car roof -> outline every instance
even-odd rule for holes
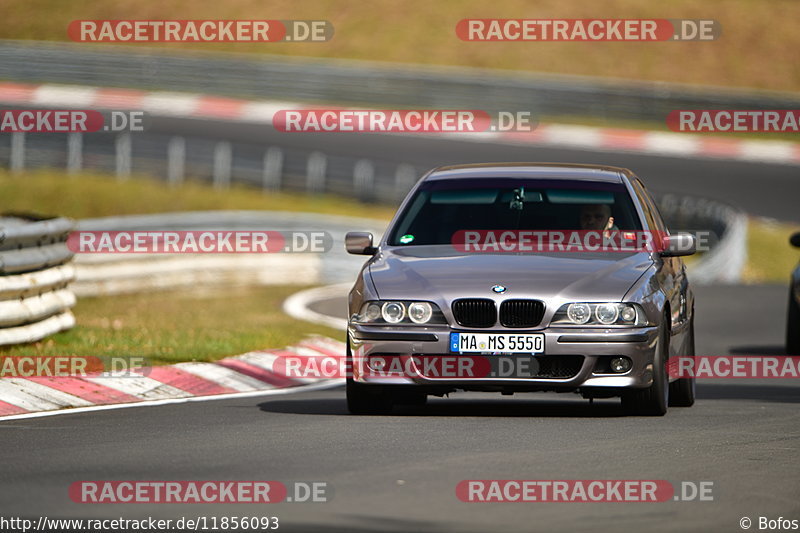
[[[633,173],[629,169],[600,165],[565,164],[559,163],[483,163],[481,164],[470,164],[445,166],[434,169],[425,177],[424,181],[435,181],[451,179],[490,178],[535,178],[597,181],[621,183],[623,175],[633,177]]]

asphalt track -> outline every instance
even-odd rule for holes
[[[672,408],[664,418],[625,417],[614,399],[591,404],[571,394],[483,395],[466,393],[432,401],[426,408],[410,408],[388,417],[348,416],[342,389],[269,398],[251,398],[79,414],[0,423],[3,458],[0,509],[3,516],[94,517],[279,516],[282,531],[428,531],[433,532],[552,531],[740,531],[739,520],[747,515],[757,526],[758,516],[800,518],[800,445],[800,390],[794,380],[703,380],[698,387],[699,401],[690,409]],[[270,505],[92,505],[72,503],[66,491],[74,480],[237,480],[324,481],[333,489],[328,503],[282,503]],[[656,503],[463,503],[456,498],[455,485],[463,479],[664,479],[679,487],[682,481],[713,481],[713,501],[675,501]],[[778,286],[713,286],[696,288],[698,354],[777,354],[782,352],[782,326],[785,316],[785,289]],[[342,312],[343,300],[322,303]]]

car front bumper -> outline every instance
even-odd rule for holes
[[[455,329],[447,326],[414,328],[410,327],[392,328],[381,326],[368,326],[352,323],[347,327],[352,356],[352,374],[355,381],[363,383],[416,386],[444,389],[518,391],[545,390],[605,389],[640,388],[651,386],[653,378],[653,363],[659,329],[654,326],[631,328],[550,328],[531,330],[475,330]],[[466,354],[450,352],[450,336],[451,332],[474,333],[509,333],[518,334],[539,333],[545,336],[544,353],[524,356],[534,361],[558,366],[561,361],[570,361],[574,369],[566,376],[522,376],[517,371],[506,374],[472,375],[465,377],[463,373],[432,373],[424,370],[420,360],[437,357],[457,362],[460,358],[483,358],[496,366],[498,358],[512,358],[521,356]],[[403,373],[375,371],[373,366],[376,359],[385,362],[388,358],[403,361]],[[631,360],[631,368],[623,373],[615,373],[606,367],[611,357],[626,357]]]

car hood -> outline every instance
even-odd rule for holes
[[[603,300],[618,301],[654,262],[649,253],[551,253],[543,254],[479,253],[466,254],[455,250],[449,246],[419,246],[412,248],[383,249],[370,266],[369,271],[379,299],[421,299],[450,301],[462,297],[496,297],[491,288],[495,285],[502,285],[507,289],[502,298],[525,297],[530,298],[599,301]]]

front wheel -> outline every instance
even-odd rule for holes
[[[621,399],[623,408],[630,414],[653,416],[662,416],[666,413],[668,403],[667,399],[669,388],[668,376],[666,370],[666,362],[668,351],[668,335],[665,321],[669,319],[665,316],[659,328],[658,336],[653,363],[653,382],[649,387],[642,389],[635,389],[624,392]]]

